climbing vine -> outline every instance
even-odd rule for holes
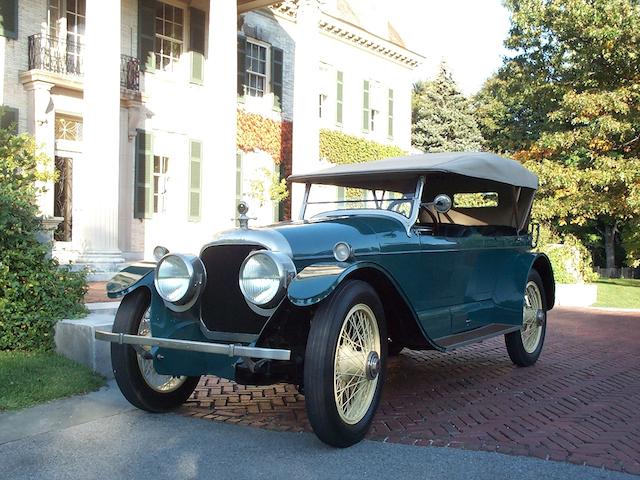
[[[249,113],[242,110],[238,110],[237,119],[237,148],[245,152],[250,152],[256,150],[260,150],[269,154],[276,164],[287,163],[291,162],[292,122],[286,120],[278,121],[273,120],[254,113]]]
[[[390,157],[401,156],[407,154],[404,150],[394,145],[385,145],[369,140],[360,138],[337,131],[332,130],[322,129],[320,132],[320,157],[326,159],[332,163],[339,164],[358,163]]]

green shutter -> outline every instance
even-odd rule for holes
[[[137,130],[135,151],[135,174],[134,197],[134,218],[151,218],[153,210],[153,184],[152,180],[153,174],[153,139],[152,134],[142,130]]]
[[[191,52],[191,75],[190,82],[198,84],[203,84],[204,78],[204,66],[206,15],[204,11],[194,8],[190,8],[190,28],[189,45]]]
[[[341,126],[343,122],[343,90],[344,86],[343,77],[343,71],[337,71],[337,79],[336,102],[336,121],[337,125]]]
[[[189,140],[189,156],[190,160],[189,165],[189,197],[188,212],[189,220],[194,221],[199,221],[201,217],[201,179],[202,161],[203,147],[202,142],[195,140]]]
[[[18,132],[19,111],[17,108],[13,108],[5,106],[0,106],[0,128],[10,130],[12,134],[17,134]]]
[[[17,39],[18,33],[18,0],[0,0],[0,35],[12,39]]]
[[[370,127],[370,103],[369,94],[370,82],[366,79],[363,84],[363,121],[362,128],[363,132],[368,132]]]
[[[393,89],[389,89],[388,92],[388,135],[389,139],[393,139],[393,124],[394,102],[394,93]]]
[[[247,55],[246,54],[247,43],[244,36],[238,35],[237,54],[237,93],[239,97],[244,97],[245,91],[245,87],[248,82],[247,78],[246,59]]]
[[[156,0],[138,0],[138,57],[140,61],[142,70],[146,71],[155,69],[155,34]]]
[[[282,49],[275,47],[271,47],[271,75],[270,79],[271,83],[271,91],[274,96],[274,107],[282,109],[283,79],[283,61],[284,57]]]

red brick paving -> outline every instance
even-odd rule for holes
[[[545,348],[538,364],[529,368],[516,368],[509,360],[501,337],[448,353],[404,351],[399,358],[390,359],[384,394],[368,438],[381,441],[492,451],[575,463],[640,474],[640,314],[579,309],[557,309],[550,312]],[[211,376],[203,379],[183,410],[186,415],[277,430],[296,431],[310,430],[304,407],[304,397],[291,385],[277,385],[266,387],[246,387]]]
[[[117,302],[122,299],[112,299],[106,296],[106,282],[89,282],[88,285],[88,290],[85,296],[84,301],[86,303],[111,302]]]

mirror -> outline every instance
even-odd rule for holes
[[[438,213],[445,214],[451,209],[452,205],[452,198],[445,194],[440,194],[435,197],[433,204],[434,208]]]

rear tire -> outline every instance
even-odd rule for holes
[[[530,270],[524,294],[525,298],[523,308],[523,324],[520,330],[505,335],[505,342],[508,354],[513,363],[518,366],[525,367],[535,364],[541,354],[546,333],[546,316],[547,308],[546,297],[542,280],[539,274],[535,269]],[[536,317],[537,310],[542,310],[545,314],[540,322]]]
[[[309,419],[315,433],[324,442],[332,446],[343,448],[350,446],[362,440],[370,427],[379,403],[385,376],[387,349],[387,338],[383,307],[374,289],[364,281],[348,280],[341,284],[328,300],[322,303],[313,318],[307,343],[304,370],[305,401]]]
[[[114,377],[124,397],[133,405],[143,410],[156,413],[171,411],[182,405],[193,392],[199,381],[200,377],[174,377],[157,374],[153,368],[152,361],[141,356],[131,345],[111,343],[111,358]],[[141,334],[141,328],[147,328],[142,323],[150,305],[150,292],[145,288],[139,288],[125,296],[116,314],[112,332],[136,335]],[[166,383],[162,382],[166,376]]]

